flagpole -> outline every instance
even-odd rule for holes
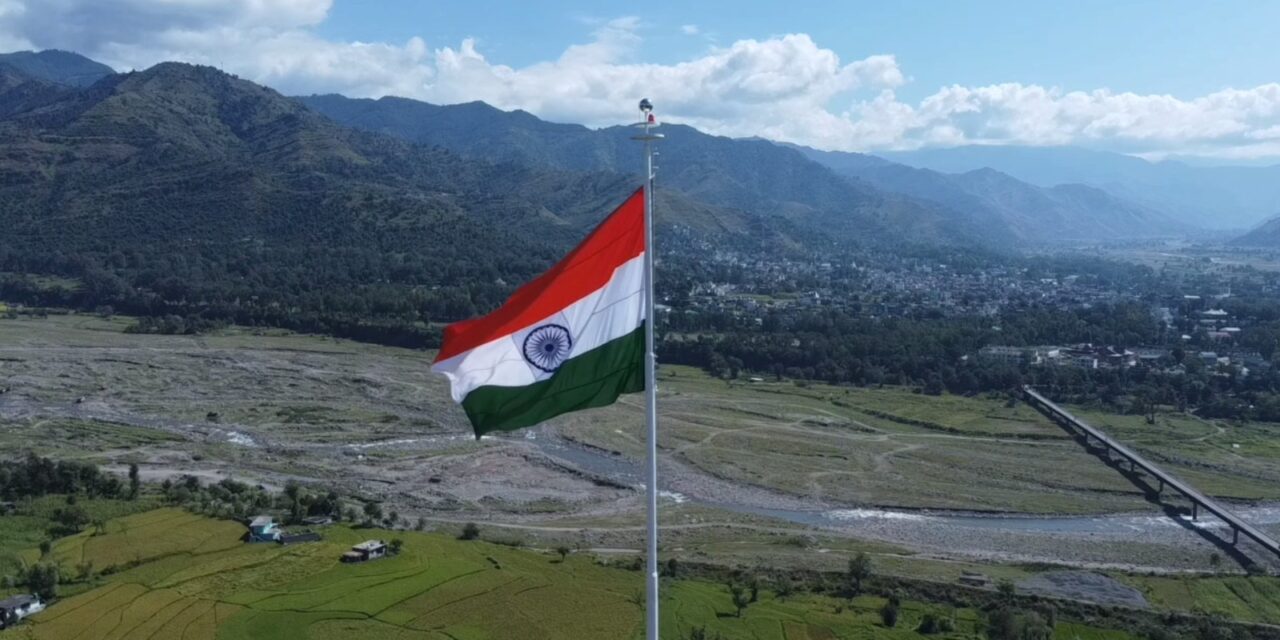
[[[645,301],[645,373],[647,440],[648,449],[647,468],[647,551],[646,576],[646,640],[659,640],[659,584],[657,547],[658,533],[657,507],[658,499],[656,378],[654,269],[653,218],[653,199],[652,195],[654,179],[652,143],[664,136],[651,132],[651,128],[658,125],[652,115],[652,105],[646,98],[640,101],[642,134],[631,137],[643,142],[645,179],[644,184],[645,226],[644,279]]]

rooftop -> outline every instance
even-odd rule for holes
[[[353,550],[362,551],[371,551],[386,546],[386,542],[379,540],[368,540],[353,546]]]
[[[12,609],[21,607],[32,604],[39,601],[35,595],[23,594],[9,597],[0,601],[0,609]]]

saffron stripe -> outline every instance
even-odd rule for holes
[[[615,269],[644,252],[644,193],[640,188],[607,218],[575,249],[547,272],[518,289],[503,306],[488,315],[451,324],[445,328],[443,344],[435,362],[440,362],[515,332],[553,314],[596,291],[608,283]]]

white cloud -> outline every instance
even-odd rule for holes
[[[516,68],[488,59],[473,40],[433,48],[418,37],[401,43],[332,41],[320,37],[314,28],[326,19],[332,0],[0,0],[0,48],[59,48],[75,50],[122,69],[143,68],[167,59],[215,65],[289,93],[338,92],[353,96],[399,95],[442,103],[482,100],[506,109],[521,108],[549,119],[602,126],[630,120],[635,99],[646,95],[656,102],[660,116],[724,135],[769,137],[828,149],[869,150],[976,144],[1084,145],[1155,157],[1177,154],[1246,158],[1280,154],[1280,84],[1224,90],[1192,99],[1101,90],[1075,91],[1020,83],[943,87],[917,103],[904,102],[895,91],[909,81],[892,54],[847,61],[802,33],[741,40],[670,65],[638,62],[646,25],[633,16],[593,23],[590,36],[553,59]],[[702,34],[697,25],[682,25],[683,34]]]
[[[685,24],[680,27],[681,32],[685,35],[693,36],[698,35],[700,31],[698,26],[693,24]]]

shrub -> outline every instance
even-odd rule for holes
[[[480,535],[479,526],[472,522],[469,522],[465,524],[459,537],[460,540],[470,541],[478,539]]]
[[[888,628],[895,628],[898,621],[899,615],[899,607],[892,600],[887,602],[881,607],[880,612],[881,620],[883,625]]]
[[[941,632],[941,623],[939,617],[935,614],[931,612],[924,614],[918,627],[917,632],[923,635],[931,635]]]

